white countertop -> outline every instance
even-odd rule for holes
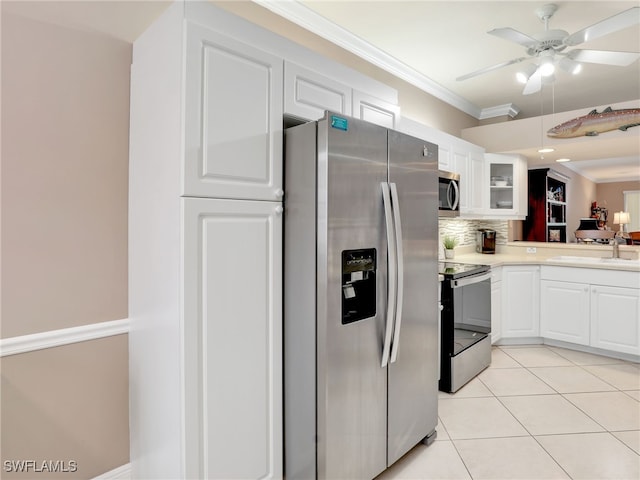
[[[620,256],[629,259],[629,263],[602,263],[560,260],[553,260],[553,257],[563,256],[568,257],[591,257],[595,259],[613,257],[613,248],[605,245],[599,246],[568,244],[542,244],[535,242],[511,242],[506,245],[498,245],[496,254],[485,254],[475,253],[475,246],[463,246],[456,249],[455,258],[447,261],[475,264],[486,264],[494,267],[506,265],[520,265],[525,264],[566,266],[570,267],[603,269],[640,272],[640,264],[638,260],[640,253],[640,248],[636,246],[620,246]],[[535,252],[527,253],[527,249],[535,249]]]

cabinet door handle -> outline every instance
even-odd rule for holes
[[[282,206],[276,206],[275,210],[276,214],[282,214],[282,213],[284,210]]]
[[[275,193],[275,196],[278,198],[282,198],[284,195],[284,191],[281,189],[277,189]]]

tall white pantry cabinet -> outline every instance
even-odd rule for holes
[[[283,59],[197,24],[206,22],[206,17],[191,15],[184,3],[175,3],[134,44],[131,78],[130,190],[129,217],[130,415],[132,478],[282,478],[282,291],[282,177]]]

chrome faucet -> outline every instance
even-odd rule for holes
[[[610,240],[610,243],[613,247],[613,251],[612,258],[619,258],[619,245],[617,240],[618,239],[614,237],[614,238]]]

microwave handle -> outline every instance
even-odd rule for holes
[[[449,205],[450,210],[456,210],[459,202],[459,197],[460,195],[459,188],[456,181],[452,179],[449,183],[447,190],[447,201]],[[451,191],[453,186],[453,195]],[[452,196],[454,201],[452,203]]]

